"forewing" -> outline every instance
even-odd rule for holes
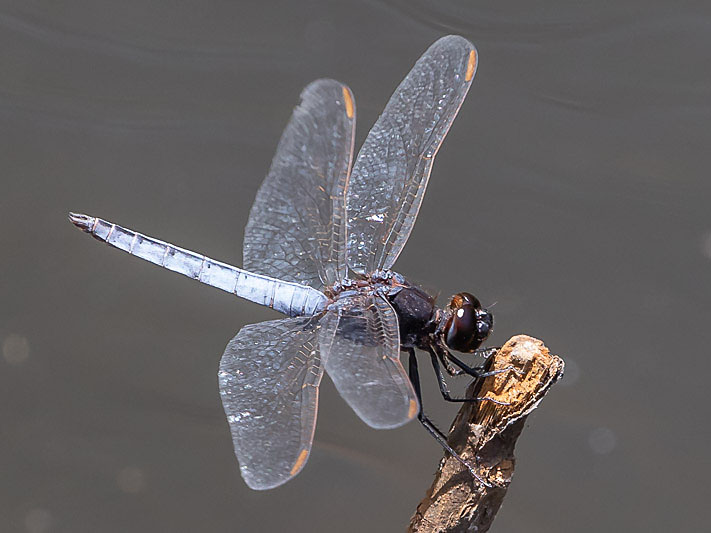
[[[322,79],[309,84],[301,93],[301,103],[296,107],[282,136],[269,172],[259,190],[252,208],[244,236],[243,265],[246,270],[308,285],[318,289],[345,278],[347,272],[345,256],[345,192],[352,158],[355,117],[355,106],[352,94],[346,86],[334,80]]]
[[[354,165],[347,194],[348,246],[348,265],[354,271],[363,274],[392,267],[409,237],[423,199],[434,158],[465,97],[475,73],[477,60],[476,50],[470,42],[460,36],[448,36],[438,40],[425,52],[396,90],[365,140]]]
[[[235,452],[239,462],[242,475],[248,486],[258,490],[273,488],[284,483],[297,474],[305,464],[311,449],[317,416],[318,389],[323,373],[323,367],[318,348],[318,328],[313,318],[290,318],[244,326],[229,343],[220,362],[219,381],[223,405],[231,430]]]
[[[371,427],[381,429],[401,426],[417,415],[419,407],[415,392],[399,358],[400,346],[397,316],[390,304],[378,295],[363,296],[358,295],[338,300],[327,314],[323,317],[319,340],[327,372],[341,395],[362,420]]]

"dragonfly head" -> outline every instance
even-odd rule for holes
[[[442,331],[444,341],[448,348],[456,351],[468,353],[474,352],[490,334],[493,329],[493,314],[482,308],[478,299],[469,293],[464,292],[454,295],[450,300],[445,317],[446,322]]]

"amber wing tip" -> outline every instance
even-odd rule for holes
[[[478,60],[477,55],[477,51],[473,48],[469,53],[465,75],[465,81],[470,82],[473,78],[475,73]]]

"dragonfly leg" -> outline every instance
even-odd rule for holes
[[[433,368],[438,381],[440,391],[444,400],[451,402],[467,402],[490,401],[495,401],[491,398],[484,397],[462,398],[453,398],[450,393],[440,366],[440,362],[436,353],[430,346],[427,350],[429,352]]]
[[[488,360],[492,356],[502,348],[500,347],[489,347],[487,348],[480,348],[475,350],[474,354],[483,357]],[[523,376],[523,372],[513,366],[509,366],[509,367],[502,369],[495,370],[487,373],[483,373],[481,377],[485,377],[490,375],[494,375],[505,372],[510,371],[516,372],[519,376]]]
[[[436,350],[439,361],[444,369],[449,375],[454,377],[459,376],[465,373],[465,371],[455,366],[447,357],[448,351],[446,350]],[[474,351],[474,355],[488,359],[500,349],[500,347],[488,347],[486,348],[480,348]]]
[[[461,369],[465,373],[475,378],[482,378],[506,372],[514,368],[509,368],[501,369],[490,371],[486,371],[481,367],[473,367],[468,365],[459,359],[450,352],[442,347],[435,345],[435,349],[437,349],[442,356]]]
[[[493,486],[481,477],[477,471],[476,467],[471,465],[465,460],[455,451],[451,447],[448,443],[446,437],[430,420],[424,413],[423,408],[420,381],[417,361],[413,347],[405,349],[409,354],[409,376],[416,394],[420,407],[418,415],[418,419],[424,427],[441,446],[464,466],[465,466],[475,479],[487,487]]]
[[[435,351],[439,361],[444,368],[444,369],[450,376],[454,377],[463,375],[465,372],[461,369],[453,365],[449,359],[444,356],[443,352],[435,349]]]
[[[498,346],[496,347],[479,348],[474,351],[475,355],[483,357],[487,360],[489,358],[502,348]]]

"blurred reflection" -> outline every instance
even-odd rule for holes
[[[16,334],[10,334],[3,340],[2,347],[2,351],[5,361],[13,365],[20,365],[28,359],[30,351],[28,339]]]
[[[25,526],[28,533],[44,533],[50,530],[52,523],[52,515],[47,509],[41,508],[33,508],[26,513],[25,520]]]
[[[600,427],[592,430],[589,435],[588,442],[591,449],[595,454],[603,455],[611,453],[615,448],[617,444],[617,437],[611,429],[604,427]]]
[[[146,486],[145,476],[143,471],[136,467],[125,467],[119,471],[116,478],[117,484],[122,491],[126,493],[138,493],[143,491]]]

